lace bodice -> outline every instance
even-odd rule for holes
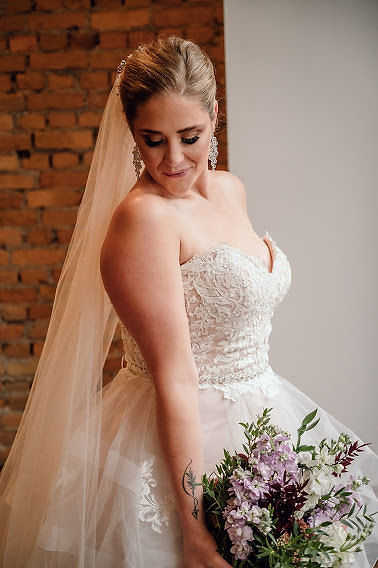
[[[269,359],[269,338],[271,331],[271,320],[276,306],[281,302],[288,291],[291,283],[291,269],[287,257],[266,231],[264,237],[270,240],[273,259],[272,271],[270,272],[263,259],[252,255],[223,242],[209,248],[204,254],[196,255],[181,265],[185,304],[190,332],[192,353],[198,370],[200,386],[212,385],[217,386],[225,383],[250,381],[251,378],[257,378],[270,370]],[[126,362],[129,370],[152,379],[137,343],[121,322],[121,330],[124,352],[122,363]]]

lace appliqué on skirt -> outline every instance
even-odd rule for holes
[[[159,499],[153,492],[153,488],[157,486],[157,482],[153,475],[152,471],[155,460],[155,456],[151,456],[143,461],[141,469],[141,476],[142,480],[141,489],[141,496],[138,509],[138,515],[140,520],[151,523],[152,529],[158,533],[162,533],[162,528],[163,524],[168,526],[175,506],[175,501],[173,495],[166,495],[164,499]]]

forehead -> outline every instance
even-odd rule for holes
[[[173,127],[182,128],[198,121],[204,122],[209,116],[203,108],[198,100],[182,95],[174,95],[170,94],[152,98],[138,107],[138,111],[134,123],[137,128],[153,128],[163,130],[164,125],[168,125]]]

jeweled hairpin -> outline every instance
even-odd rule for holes
[[[116,87],[116,94],[119,95],[120,93],[119,85],[120,81],[120,76],[126,64],[126,60],[124,59],[123,58],[117,68]],[[137,46],[137,50],[141,50],[142,49],[142,45]],[[132,57],[132,53],[130,53],[127,57],[127,59],[131,58]]]
[[[117,68],[117,72],[120,73],[121,73],[126,63],[126,62],[123,58]]]

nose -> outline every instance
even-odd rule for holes
[[[164,162],[169,169],[172,170],[179,169],[176,167],[182,164],[184,154],[179,142],[171,142],[173,143],[168,143],[164,158]]]

